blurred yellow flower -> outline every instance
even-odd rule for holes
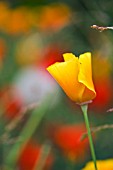
[[[23,66],[27,65],[25,66],[33,65],[35,64],[36,66],[36,62],[38,65],[38,63],[41,59],[42,57],[43,59],[42,50],[44,54],[44,47],[42,39],[42,36],[37,32],[38,33],[33,33],[23,37],[23,39],[22,39],[19,41],[18,41],[15,52],[16,52],[16,55],[15,55],[17,63],[22,66],[23,64]]]
[[[113,159],[106,159],[108,160],[103,160],[97,161],[97,166],[98,170],[113,170]],[[95,170],[94,163],[92,162],[90,162],[86,164],[85,168],[81,169],[84,170]]]
[[[96,94],[93,83],[92,78],[91,59],[91,53],[87,52],[88,53],[81,54],[79,58],[74,55],[71,53],[67,53],[63,55],[64,59],[64,62],[58,62],[48,67],[47,69],[49,72],[59,84],[63,89],[69,98],[78,103],[81,103],[86,102],[95,98]]]

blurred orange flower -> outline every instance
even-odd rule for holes
[[[60,29],[66,25],[70,22],[71,11],[67,5],[65,4],[60,3],[58,4],[52,4],[48,6],[42,7],[42,9],[40,9],[40,11],[38,21],[38,25],[40,29],[46,31],[50,30],[55,31],[59,29]]]
[[[70,20],[70,15],[71,17],[72,13],[70,9],[66,4],[60,3],[54,4],[54,3],[50,5],[42,7],[35,7],[30,9],[30,8],[23,6],[11,9],[9,5],[7,3],[1,2],[0,3],[0,28],[4,33],[4,31],[8,33],[16,35],[17,34],[21,33],[25,33],[29,31],[33,26],[33,28],[37,28],[37,27],[44,31],[49,31],[47,30],[54,31],[58,30],[60,29],[66,25],[69,24]]]
[[[58,62],[48,67],[47,69],[49,72],[55,79],[63,89],[69,98],[78,103],[81,103],[86,102],[95,98],[96,94],[93,83],[92,79],[91,60],[91,53],[87,52],[88,53],[81,54],[79,58],[74,55],[71,53],[67,53],[63,55],[64,59],[64,62]]]
[[[106,160],[101,160],[97,161],[97,166],[98,170],[113,170],[113,159],[108,159]],[[94,163],[92,162],[90,162],[86,164],[85,168],[81,169],[84,170],[95,170]]]
[[[4,2],[0,2],[0,28],[2,31],[6,30],[7,26],[7,21],[12,19],[9,19],[10,11],[8,4]]]
[[[13,34],[24,33],[29,31],[30,24],[29,21],[28,15],[26,15],[30,12],[26,9],[28,8],[22,7],[18,8],[17,8],[10,11],[10,13],[9,18],[12,18],[10,19],[8,19],[7,22],[7,32]]]
[[[12,34],[26,33],[27,32],[31,29],[32,26],[35,26],[36,28],[37,22],[37,11],[35,8],[36,12],[34,12],[34,8],[32,11],[30,8],[24,6],[18,7],[14,9],[10,8],[9,4],[4,2],[0,2],[0,29],[4,32],[6,32]]]
[[[74,125],[63,125],[58,127],[54,129],[53,128],[52,136],[51,134],[53,142],[61,149],[65,156],[69,158],[70,160],[75,161],[82,161],[83,158],[84,160],[87,150],[88,152],[88,140],[87,138],[83,140],[81,140],[81,136],[82,136],[84,132],[86,132],[85,126],[82,124],[78,124]]]
[[[40,156],[41,151],[41,147],[35,142],[33,141],[32,141],[28,142],[28,143],[22,151],[19,158],[18,163],[19,170],[34,170],[34,166],[35,167]],[[48,157],[46,161],[46,163],[44,167],[44,170],[50,170],[51,164],[52,166],[53,159],[52,155],[48,155]]]

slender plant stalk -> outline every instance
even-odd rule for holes
[[[81,106],[81,107],[84,117],[87,130],[89,141],[91,153],[95,168],[95,170],[97,170],[96,159],[94,147],[92,138],[91,133],[89,122],[87,112],[88,105],[86,104],[84,105]]]
[[[42,145],[41,152],[38,158],[35,166],[33,170],[43,170],[46,163],[48,157],[50,153],[52,147],[51,144],[50,144],[46,142],[46,143]]]

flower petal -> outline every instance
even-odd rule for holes
[[[64,53],[64,57],[66,62],[56,63],[47,68],[47,69],[49,72],[59,84],[63,89],[65,92],[73,101],[80,102],[85,88],[84,84],[78,82],[79,65],[79,63],[78,58],[73,55],[69,53],[65,54]]]
[[[98,170],[112,170],[113,168],[113,159],[111,158],[112,159],[102,160],[97,160],[97,164]],[[81,170],[95,170],[94,164],[92,160],[91,162],[88,162],[84,168]]]
[[[80,54],[79,60],[80,66],[80,70],[78,76],[78,81],[83,84],[84,84],[86,88],[85,88],[82,99],[82,102],[90,100],[94,98],[95,98],[96,94],[93,83],[92,79],[92,75],[91,62],[91,53],[87,52],[88,53],[85,53],[81,55]]]
[[[77,60],[78,63],[78,56],[77,58],[74,54],[70,53],[66,53],[64,54],[63,55],[64,61],[66,61],[73,60],[73,59]]]

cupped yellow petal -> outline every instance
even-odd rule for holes
[[[113,170],[113,159],[108,159],[106,160],[101,160],[97,161],[97,166],[98,170]],[[86,168],[81,169],[84,170],[95,170],[94,164],[92,160],[91,162],[87,163],[85,167]]]
[[[64,54],[63,55],[64,61],[76,60],[78,63],[78,56],[77,58],[74,54],[70,53],[66,53]]]
[[[79,63],[78,58],[73,55],[69,53],[65,54],[64,53],[64,57],[65,61],[66,62],[56,63],[48,67],[47,69],[49,72],[59,84],[63,89],[65,92],[73,101],[80,102],[80,100],[84,91],[85,86],[81,83],[78,82],[79,65]]]
[[[86,101],[91,100],[94,98],[95,98],[96,94],[93,83],[92,79],[92,75],[91,60],[91,53],[87,52],[88,53],[85,53],[81,55],[80,56],[79,58],[80,68],[78,76],[78,81],[86,86],[85,87],[85,88],[81,101],[82,102]]]

